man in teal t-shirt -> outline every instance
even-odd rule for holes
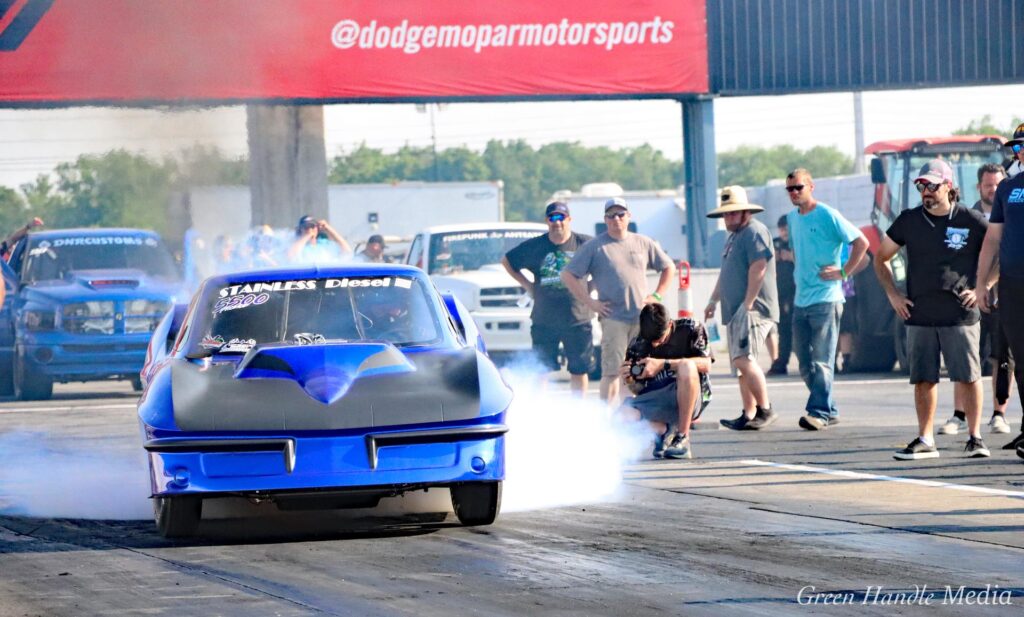
[[[796,293],[793,312],[793,346],[798,358],[801,375],[810,391],[806,407],[807,415],[800,418],[799,425],[806,430],[822,430],[838,422],[838,411],[831,395],[840,318],[844,301],[842,282],[864,257],[869,244],[862,233],[833,208],[816,200],[813,195],[814,184],[810,172],[805,169],[797,169],[787,174],[786,189],[791,201],[798,208],[787,215],[790,242],[794,255]],[[840,261],[845,245],[851,245],[847,262]]]

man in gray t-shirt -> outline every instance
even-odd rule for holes
[[[760,347],[779,317],[773,242],[768,227],[753,218],[755,213],[763,211],[764,207],[749,203],[744,189],[738,185],[722,188],[719,207],[708,214],[708,218],[724,218],[729,235],[718,280],[704,314],[706,321],[714,317],[717,303],[721,301],[723,322],[728,324],[727,334],[730,359],[738,377],[743,409],[738,419],[720,421],[723,426],[735,430],[759,430],[778,419],[769,402],[764,374],[756,359]]]
[[[656,242],[649,237],[630,232],[628,228],[630,215],[626,201],[621,198],[607,200],[605,207],[605,220],[608,230],[581,246],[561,274],[562,280],[573,295],[582,303],[598,314],[602,326],[601,359],[602,378],[600,386],[602,399],[617,404],[619,391],[618,372],[623,362],[627,344],[639,334],[639,314],[644,305],[651,302],[661,302],[675,275],[674,264]],[[647,295],[646,272],[649,268],[661,272],[656,291]],[[586,280],[589,274],[599,299],[591,298]]]

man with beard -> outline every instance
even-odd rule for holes
[[[727,335],[730,361],[737,374],[741,396],[742,409],[738,418],[720,420],[721,425],[733,430],[760,430],[778,419],[768,400],[765,376],[757,360],[758,351],[779,317],[772,238],[766,226],[752,217],[764,207],[749,203],[744,188],[730,185],[721,191],[719,207],[707,214],[708,218],[723,218],[730,234],[726,242],[720,274],[704,313],[705,322],[715,316],[717,302],[722,301],[722,322],[728,325]]]
[[[922,205],[901,213],[886,232],[874,263],[876,274],[894,310],[907,324],[907,353],[920,435],[893,456],[899,460],[914,460],[939,457],[933,435],[941,354],[950,378],[955,384],[955,397],[963,403],[970,435],[965,448],[966,456],[972,458],[991,456],[980,435],[982,392],[979,347],[980,319],[975,292],[975,275],[987,223],[982,215],[957,203],[958,192],[954,186],[954,171],[945,161],[934,159],[923,166],[913,184],[922,195]],[[897,290],[889,262],[901,248],[905,246],[908,271],[906,297]]]
[[[998,265],[999,294],[998,303],[1000,313],[1006,317],[998,322],[1006,339],[1011,355],[1018,360],[1024,357],[1024,321],[1019,317],[1024,311],[1024,173],[1018,173],[998,185],[978,266],[977,279],[986,289],[992,288],[995,269]],[[1012,149],[1015,161],[1010,173],[1024,165],[1024,123],[1016,128],[1011,140],[1005,144]],[[1019,397],[1024,401],[1024,365],[1017,363],[1014,372]],[[1015,448],[1019,457],[1024,458],[1024,425],[1021,434],[1003,447]],[[983,312],[991,311],[992,307],[988,293],[979,293],[978,304]]]
[[[863,234],[837,211],[813,197],[814,184],[809,170],[798,168],[787,174],[785,187],[792,204],[798,208],[787,215],[790,240],[794,252],[796,293],[793,312],[793,345],[799,361],[801,375],[810,391],[805,414],[799,421],[800,427],[810,431],[822,431],[840,420],[832,394],[832,388],[840,319],[845,299],[841,283],[854,271],[866,254],[868,243]],[[850,245],[849,255],[845,263],[841,262],[843,248]]]

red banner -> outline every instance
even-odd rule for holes
[[[513,3],[435,0],[0,0],[0,104],[45,104],[79,102],[139,102],[281,100],[353,100],[439,97],[508,98],[602,95],[662,95],[704,93],[708,88],[705,0],[517,0]]]

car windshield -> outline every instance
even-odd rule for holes
[[[132,235],[47,237],[30,239],[25,255],[22,279],[27,282],[34,282],[63,279],[72,272],[82,270],[117,269],[138,269],[153,277],[178,278],[173,259],[164,245],[154,236],[141,234]]]
[[[437,234],[432,236],[430,242],[430,253],[429,274],[444,274],[479,269],[484,265],[501,263],[502,256],[525,240],[538,236],[545,232],[538,230],[525,230],[493,229]]]
[[[237,283],[215,288],[210,291],[201,314],[205,319],[190,355],[208,353],[244,353],[256,345],[271,343],[312,344],[347,341],[384,341],[400,346],[434,344],[442,339],[443,331],[428,289],[419,278],[400,276],[355,276],[334,278]]]

